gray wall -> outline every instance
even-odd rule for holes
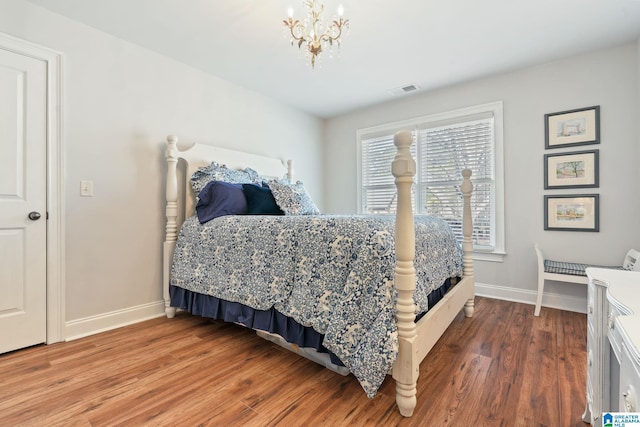
[[[348,114],[324,122],[233,84],[55,14],[22,0],[0,0],[0,31],[59,51],[64,54],[63,112],[65,169],[65,265],[66,321],[77,321],[159,301],[161,297],[161,246],[164,228],[164,138],[171,132],[187,143],[195,141],[295,159],[296,172],[324,213],[355,213],[356,198],[356,129],[498,100],[504,101],[505,121],[507,253],[504,263],[476,263],[478,282],[516,290],[514,299],[530,297],[535,278],[532,242],[539,241],[551,256],[606,263],[618,262],[627,248],[640,246],[638,185],[640,181],[637,165],[640,160],[638,112],[640,101],[640,47],[631,44],[418,95]],[[543,113],[592,105],[602,105],[601,184],[601,233],[543,232],[542,227],[542,197]],[[79,197],[79,180],[94,180],[94,198]],[[584,288],[567,284],[549,291],[584,296]]]
[[[66,323],[161,301],[161,263],[164,228],[165,138],[168,133],[176,134],[186,144],[199,142],[295,160],[295,167],[313,197],[322,205],[322,120],[290,108],[243,88],[20,0],[0,0],[0,31],[60,51],[64,56],[63,112],[65,171],[66,236],[65,265]],[[94,180],[94,198],[79,197],[80,179]]]
[[[476,261],[475,266],[479,292],[509,299],[533,302],[536,285],[536,262],[532,244],[538,242],[550,258],[604,264],[620,264],[628,248],[640,246],[640,222],[637,214],[640,210],[639,183],[639,138],[638,115],[640,100],[638,93],[638,49],[637,42],[594,52],[408,97],[331,119],[326,123],[325,160],[325,211],[335,213],[352,213],[356,211],[356,129],[363,128],[500,100],[504,102],[505,207],[506,223],[506,255],[502,263]],[[601,144],[575,148],[600,150],[600,188],[580,190],[543,190],[543,154],[572,150],[544,150],[544,114],[593,105],[601,105]],[[600,233],[549,231],[543,230],[543,194],[569,194],[575,192],[600,194]],[[580,309],[586,296],[586,288],[580,285],[550,283],[545,292],[560,295],[549,302],[558,306]]]

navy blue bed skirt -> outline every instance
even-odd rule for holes
[[[273,307],[269,310],[257,310],[237,302],[232,302],[201,294],[170,285],[171,306],[186,310],[191,314],[213,319],[239,323],[251,329],[264,331],[279,335],[289,342],[304,348],[312,348],[321,353],[328,353],[333,363],[339,366],[344,366],[340,359],[322,345],[324,336],[313,329],[302,325],[277,311]],[[451,286],[451,282],[448,278],[441,287],[435,290],[428,296],[429,305],[430,309],[441,299]],[[416,321],[420,319],[423,315],[418,315]]]

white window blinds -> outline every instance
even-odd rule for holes
[[[401,123],[400,128],[413,129],[414,143],[411,149],[416,162],[417,170],[412,193],[414,212],[434,215],[447,221],[460,241],[462,241],[463,198],[460,190],[462,169],[471,169],[474,190],[471,201],[474,250],[503,252],[503,214],[496,211],[498,207],[503,206],[502,202],[498,203],[496,159],[501,151],[496,132],[496,112],[501,115],[501,106],[495,108],[482,106],[436,116],[430,116]],[[393,137],[399,123],[359,132],[360,150],[361,212],[371,214],[394,214],[396,207],[396,190],[391,170],[391,163],[396,153]]]
[[[471,202],[473,222],[473,236],[474,246],[493,250],[495,243],[493,230],[494,216],[493,201],[495,192],[494,155],[494,128],[493,117],[490,117],[418,129],[418,186],[420,193],[421,211],[444,219],[450,224],[458,238],[462,241],[462,217],[463,201],[460,189],[462,169],[472,169],[474,188]]]
[[[362,169],[362,208],[365,213],[374,214],[395,214],[397,201],[395,181],[391,171],[391,165],[397,151],[393,141],[393,134],[363,140],[361,153]],[[411,147],[412,155],[416,158],[416,149],[415,144]],[[412,204],[415,212],[415,205],[414,188],[412,192]]]

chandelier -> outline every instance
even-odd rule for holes
[[[310,57],[312,68],[315,68],[316,59],[323,50],[328,50],[332,52],[334,45],[339,49],[340,43],[340,38],[344,29],[349,29],[349,20],[344,20],[343,15],[344,11],[341,5],[338,9],[338,16],[333,18],[330,24],[326,28],[322,16],[324,9],[324,5],[320,4],[315,0],[306,0],[302,3],[307,9],[307,14],[303,22],[293,18],[293,8],[288,8],[288,19],[283,21],[284,25],[290,30],[291,36],[291,45],[297,44],[300,50],[304,44],[308,57]]]

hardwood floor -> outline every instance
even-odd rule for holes
[[[418,386],[418,405],[412,418],[406,419],[400,416],[395,405],[395,386],[389,376],[374,399],[368,399],[355,379],[338,375],[256,336],[250,331],[235,325],[209,321],[182,313],[173,319],[159,318],[71,342],[31,348],[0,355],[0,425],[49,426],[165,425],[178,426],[220,425],[224,426],[305,425],[356,426],[379,425],[419,426],[432,425],[470,426],[586,426],[580,421],[585,404],[586,358],[586,315],[543,308],[540,317],[533,317],[533,306],[477,297],[475,316],[469,320],[459,315],[422,364]]]

